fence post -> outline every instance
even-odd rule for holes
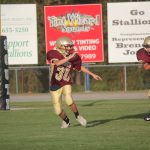
[[[17,95],[19,91],[18,90],[18,73],[17,69],[15,69],[16,81],[16,93]]]
[[[89,92],[90,90],[90,79],[89,74],[86,74],[85,72],[85,92]],[[85,66],[88,70],[89,65],[88,67],[88,64],[85,64]]]
[[[127,76],[126,69],[126,65],[124,65],[124,90],[126,93],[127,89]]]

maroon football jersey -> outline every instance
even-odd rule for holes
[[[71,73],[74,69],[80,71],[82,62],[80,57],[77,53],[74,58],[71,59],[67,62],[59,66],[55,65],[51,67],[50,72],[51,70],[50,75],[50,90],[54,91],[60,88],[65,85],[70,84],[71,84]],[[58,50],[50,50],[47,54],[47,60],[51,62],[54,60],[61,60],[65,58]]]
[[[142,48],[138,50],[136,54],[138,61],[143,61],[143,63],[150,63],[150,53],[149,53],[143,48]]]

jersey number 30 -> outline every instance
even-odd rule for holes
[[[63,66],[57,68],[58,73],[56,73],[55,77],[59,82],[60,80],[69,81],[70,79],[70,74],[69,76],[70,68],[71,67],[61,67]]]

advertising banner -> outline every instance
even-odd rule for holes
[[[103,43],[103,39],[102,18],[102,8],[101,4],[88,4],[84,5],[76,5],[46,6],[44,7],[45,23],[46,46],[46,52],[50,50],[55,49],[55,43],[58,38],[62,36],[67,36],[73,40],[75,46],[75,50],[79,53],[81,57],[83,62],[103,62],[104,60]],[[92,8],[92,11],[88,11],[91,10]]]
[[[5,5],[0,5],[1,7],[1,34],[7,37],[8,57],[9,66],[10,65],[16,65],[33,64],[37,64],[38,62],[37,42],[37,28],[36,9],[36,5],[34,4],[3,4]]]
[[[137,62],[136,55],[136,51],[141,48],[145,37],[150,36],[150,10],[149,8],[150,2],[124,2],[120,3],[109,3],[107,4],[108,24],[108,55],[109,63],[124,63]]]

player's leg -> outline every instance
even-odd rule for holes
[[[70,108],[73,113],[74,113],[76,118],[77,118],[77,117],[79,114],[76,104],[73,102],[72,93],[72,89],[71,85],[66,85],[63,87],[63,91],[64,99],[66,103]]]
[[[80,115],[79,114],[78,108],[77,107],[73,100],[72,95],[72,89],[71,85],[66,85],[63,87],[63,91],[64,99],[66,103],[70,108],[71,110],[74,114],[77,120],[82,126],[86,126],[87,122],[86,119],[85,119]]]
[[[148,91],[148,97],[150,100],[150,88]]]
[[[147,114],[144,118],[145,121],[150,121],[150,114]],[[148,97],[150,100],[150,89],[148,92]]]
[[[63,120],[62,123],[61,128],[68,128],[70,125],[70,121],[68,117],[64,111],[63,109],[62,111],[59,115],[62,119]]]
[[[68,118],[66,114],[62,108],[62,102],[61,98],[62,94],[62,88],[59,89],[55,91],[52,91],[50,92],[51,94],[53,104],[54,110],[56,114],[57,115],[63,120],[61,128],[66,128],[70,126],[69,118]]]

